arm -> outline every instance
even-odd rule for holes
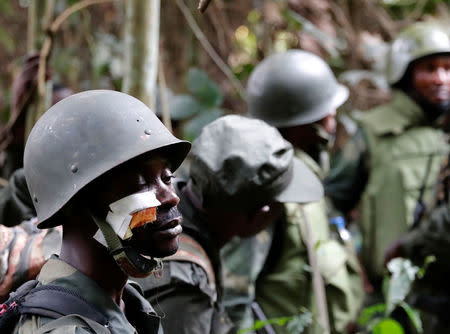
[[[326,196],[330,198],[336,208],[341,212],[346,213],[351,210],[356,206],[367,183],[368,177],[368,169],[366,165],[367,155],[367,145],[363,129],[359,128],[353,137],[349,139],[343,148],[332,157],[330,171],[324,182]]]
[[[0,225],[11,226],[15,226],[26,220],[28,220],[36,216],[36,213],[27,186],[23,169],[18,169],[11,177],[8,186],[4,188],[0,192]]]

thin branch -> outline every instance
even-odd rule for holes
[[[202,13],[204,13],[209,5],[211,1],[212,0],[201,0],[199,1],[198,10]]]
[[[161,108],[161,113],[163,122],[166,127],[167,127],[169,131],[173,132],[172,126],[171,117],[169,106],[167,92],[167,88],[164,70],[162,60],[160,55],[159,59],[159,63],[158,70],[160,86],[159,92],[160,96]],[[155,108],[156,110],[156,105]]]
[[[245,100],[245,89],[241,82],[237,79],[229,68],[214,49],[196,22],[194,18],[188,8],[182,0],[176,0],[176,4],[182,12],[185,18],[193,32],[204,48],[208,54],[220,69],[230,81],[235,88],[240,97]]]
[[[48,35],[44,42],[43,46],[40,52],[40,59],[37,78],[38,80],[38,93],[39,97],[38,101],[41,101],[41,105],[45,99],[45,83],[46,63],[51,51],[52,45],[53,37],[58,30],[62,24],[66,20],[74,13],[82,9],[92,5],[116,1],[117,0],[84,0],[79,2],[68,8],[57,17],[50,26],[48,30]],[[40,116],[39,114],[43,112],[42,110],[46,107],[42,105],[38,106],[38,117]]]

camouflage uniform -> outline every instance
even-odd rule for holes
[[[249,328],[254,321],[249,303],[255,299],[259,303],[267,318],[281,317],[295,315],[304,307],[314,312],[315,308],[313,294],[311,274],[305,242],[306,235],[302,209],[312,223],[313,238],[312,243],[317,246],[317,258],[320,272],[324,278],[332,333],[342,333],[348,324],[355,321],[364,299],[364,293],[359,273],[360,269],[355,255],[344,246],[331,238],[330,233],[325,200],[309,204],[299,204],[291,203],[285,204],[285,214],[282,220],[278,221],[274,232],[268,230],[256,237],[245,241],[243,248],[235,243],[227,248],[227,252],[223,254],[225,267],[227,272],[228,288],[225,295],[227,308],[230,315],[237,315],[232,319],[238,322],[240,328]],[[250,262],[246,253],[251,243],[262,249],[272,248],[265,259],[264,269],[261,264],[261,256]],[[323,173],[318,165],[304,152],[297,150],[296,156],[321,177]],[[307,333],[321,333],[322,329],[316,323],[307,328]],[[276,333],[289,333],[285,327],[275,326]],[[239,315],[243,310],[246,317]]]
[[[361,128],[358,132],[355,139],[350,141],[336,161],[326,183],[326,192],[338,208],[347,211],[353,208],[360,198],[360,221],[363,237],[362,257],[369,274],[375,282],[380,282],[383,271],[384,254],[388,246],[401,235],[406,232],[421,215],[424,207],[429,206],[432,196],[432,190],[441,164],[449,149],[448,145],[437,125],[446,105],[432,102],[415,83],[415,65],[432,57],[443,57],[450,55],[450,36],[447,24],[440,25],[434,22],[418,22],[407,27],[392,41],[387,56],[386,77],[389,84],[395,88],[392,101],[366,112],[360,121]],[[441,78],[441,69],[426,70],[437,78]],[[428,81],[428,85],[446,85],[445,80],[437,79],[441,81]]]
[[[163,329],[170,333],[229,333],[232,327],[223,307],[223,288],[222,265],[217,244],[221,242],[219,234],[223,231],[226,237],[222,243],[235,235],[253,235],[277,218],[281,211],[281,203],[296,201],[302,203],[317,200],[323,196],[322,187],[319,180],[300,159],[295,159],[293,146],[283,138],[276,129],[261,121],[234,115],[230,115],[218,119],[206,126],[193,144],[191,155],[192,163],[188,182],[177,181],[176,187],[180,200],[179,208],[184,218],[183,225],[184,232],[180,239],[180,248],[176,254],[164,260],[163,274],[161,278],[148,278],[139,281],[144,287],[146,295],[152,303],[160,305],[162,313],[167,314],[167,320],[163,319]],[[271,205],[277,208],[276,215],[272,216]],[[297,188],[309,190],[299,193]],[[228,228],[222,227],[226,224],[233,224]],[[270,211],[269,219],[264,215]]]
[[[337,208],[345,211],[356,205],[356,201],[361,197],[361,228],[363,236],[363,261],[372,278],[382,277],[384,254],[389,245],[407,231],[413,222],[413,213],[423,187],[423,201],[427,204],[431,202],[433,188],[441,163],[448,151],[448,146],[441,130],[431,127],[422,109],[403,93],[397,90],[390,104],[384,105],[367,112],[360,121],[361,127],[354,139],[349,142],[335,161],[325,184],[327,196],[331,198]]]
[[[450,171],[447,157],[439,174],[438,182],[435,196],[434,203],[429,211],[417,226],[400,238],[401,251],[401,255],[412,259],[418,266],[422,266],[426,257],[432,255],[436,256],[436,261],[429,266],[423,279],[416,281],[415,285],[412,291],[410,301],[413,305],[422,311],[422,318],[424,322],[424,333],[442,333],[450,331],[450,325],[446,311],[450,305],[450,291],[447,279],[450,274],[449,252],[450,244],[448,236],[450,232]]]

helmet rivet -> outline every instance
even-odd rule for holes
[[[38,200],[38,199],[36,195],[35,195],[33,199],[35,203],[36,202],[37,204]]]
[[[77,173],[78,169],[79,168],[75,165],[72,165],[71,168],[71,172],[73,173]]]
[[[151,135],[152,131],[148,129],[147,128],[144,132],[146,133],[144,134]]]

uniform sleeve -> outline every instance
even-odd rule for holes
[[[236,325],[240,329],[252,327],[254,322],[253,313],[250,306],[255,299],[255,287],[257,278],[262,270],[271,247],[273,232],[273,226],[271,225],[254,237],[248,238],[235,238],[222,248],[221,253],[225,276],[224,282],[225,288],[224,302],[227,312],[231,319]]]
[[[325,190],[326,195],[332,202],[335,207],[341,212],[346,213],[351,210],[356,206],[367,183],[368,177],[368,170],[366,165],[367,157],[367,145],[363,129],[359,128],[353,137],[349,139],[342,149],[333,155],[331,162],[331,168],[329,173],[324,182]]]
[[[441,261],[446,261],[445,266],[450,266],[450,210],[448,204],[445,203],[435,208],[427,219],[426,219],[415,229],[403,236],[401,240],[405,256],[421,263],[428,255],[435,255]]]
[[[157,286],[150,290],[145,291],[145,295],[150,302],[154,307],[157,313],[161,315],[162,326],[165,333],[206,334],[211,333],[211,327],[213,319],[214,308],[212,299],[207,290],[207,278],[206,274],[200,267],[193,263],[174,261],[170,261],[168,265],[170,266],[170,282]]]
[[[23,169],[19,169],[10,177],[8,186],[0,190],[0,225],[13,226],[20,224],[23,221],[28,220],[36,216],[36,213],[26,183]]]

